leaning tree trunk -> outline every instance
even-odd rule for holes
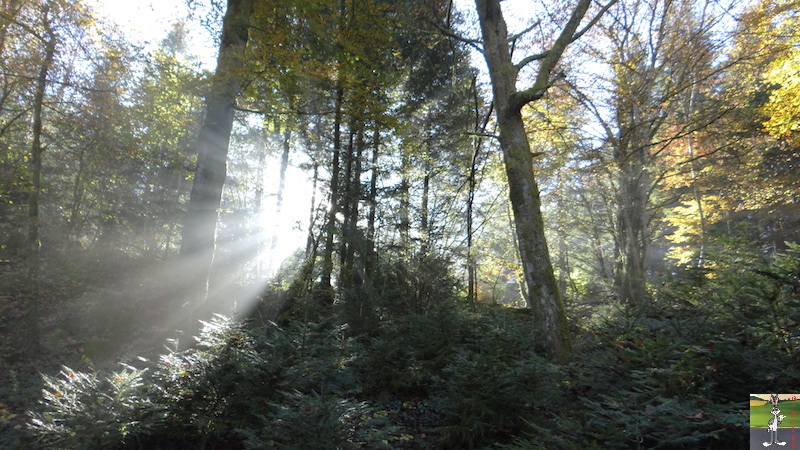
[[[509,186],[509,193],[513,214],[526,290],[526,299],[532,312],[536,329],[551,354],[558,359],[566,356],[570,348],[570,340],[564,307],[555,277],[545,236],[539,189],[534,177],[531,153],[521,115],[518,110],[517,113],[508,115],[500,127],[500,138]],[[498,112],[503,110],[498,102]]]
[[[525,284],[524,292],[534,320],[534,326],[549,356],[558,361],[565,361],[570,351],[571,343],[565,312],[554,274],[546,241],[538,187],[534,177],[532,155],[520,110],[527,104],[540,99],[552,83],[551,75],[566,46],[580,35],[577,30],[592,0],[580,0],[563,29],[550,48],[545,53],[527,58],[518,66],[512,60],[507,29],[499,0],[475,0],[484,42],[484,54],[490,74],[499,132],[499,139],[509,185],[509,194],[512,207]],[[521,67],[535,61],[540,61],[533,87],[522,91],[516,89],[517,76]]]
[[[253,8],[254,0],[229,0],[223,22],[217,64],[205,102],[206,110],[197,145],[197,164],[182,236],[181,255],[185,261],[191,260],[193,266],[198,268],[199,285],[203,287],[203,292],[197,293],[202,297],[207,295],[209,274],[214,255],[216,226],[227,168],[227,156],[234,115],[234,106],[244,81],[242,72],[244,65],[243,53],[247,44],[249,23]]]

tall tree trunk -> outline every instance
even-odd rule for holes
[[[399,231],[402,251],[409,249],[411,244],[410,233],[411,222],[410,213],[410,177],[409,173],[411,169],[411,160],[409,151],[404,151],[402,156],[401,167],[401,177],[399,189],[398,188],[400,206],[399,209]]]
[[[343,154],[344,174],[341,185],[342,195],[341,208],[342,223],[341,227],[339,251],[339,282],[337,287],[340,291],[349,287],[349,269],[347,261],[347,256],[351,250],[352,245],[351,224],[352,217],[351,208],[351,198],[354,180],[353,177],[355,125],[354,127],[355,118],[351,118],[351,122],[349,127],[348,144],[345,146]]]
[[[632,305],[639,304],[647,300],[646,277],[646,262],[649,239],[647,232],[647,192],[649,184],[649,174],[637,156],[644,150],[640,150],[637,154],[632,155],[621,169],[619,184],[620,188],[617,224],[618,229],[617,238],[619,248],[615,281],[616,286],[623,300]]]
[[[264,180],[266,167],[267,147],[266,124],[263,124],[265,129],[264,146],[259,146],[257,158],[257,179],[254,190],[254,212],[257,217],[262,217],[264,210]],[[256,254],[255,261],[254,274],[258,279],[262,276],[269,276],[269,272],[265,273],[268,262],[265,257],[265,250],[266,242],[259,238],[255,244],[256,248],[255,250]],[[259,219],[256,224],[255,235],[262,235],[265,231],[262,225],[262,220]]]
[[[593,251],[593,257],[597,265],[597,272],[603,280],[612,280],[611,271],[609,269],[608,258],[606,257],[606,253],[603,248],[602,233],[599,226],[595,223],[592,227],[591,240]]]
[[[567,225],[563,223],[558,222],[556,232],[558,251],[556,264],[559,272],[558,282],[559,290],[562,296],[566,294],[568,285],[571,284],[571,272],[568,248]],[[566,188],[563,183],[560,173],[557,178],[557,183],[556,188],[558,191],[556,198],[556,214],[560,217],[567,217],[567,210],[564,200]]]
[[[355,122],[352,126],[350,145],[347,154],[347,183],[344,200],[345,206],[344,216],[341,277],[341,288],[348,288],[360,284],[362,280],[356,270],[355,261],[356,251],[363,252],[360,235],[357,228],[359,209],[359,203],[361,196],[361,176],[362,168],[361,161],[364,146],[363,125]],[[355,133],[355,141],[352,140]]]
[[[290,139],[291,141],[291,130],[285,123],[283,132],[282,151],[279,172],[279,177],[278,188],[276,194],[276,200],[274,222],[270,244],[269,263],[269,272],[271,276],[277,268],[276,264],[281,262],[275,261],[276,257],[278,240],[279,225],[282,213],[286,174],[288,168],[289,158],[291,150]]]
[[[690,162],[691,176],[691,182],[693,197],[698,209],[699,228],[699,235],[698,254],[695,267],[700,268],[704,268],[705,254],[705,250],[707,238],[706,230],[707,226],[703,205],[702,195],[698,183],[698,178],[697,162],[695,158],[693,133],[688,133],[686,137],[687,143],[688,157]],[[697,93],[697,87],[693,86],[691,90],[685,112],[688,121],[694,112]]]
[[[375,250],[376,229],[375,225],[377,212],[378,173],[378,165],[380,141],[380,128],[378,123],[374,124],[371,162],[370,173],[371,171],[369,191],[367,199],[368,208],[367,219],[367,244],[365,259],[365,281],[374,279],[377,268],[377,254]]]
[[[242,72],[244,65],[243,54],[247,45],[249,23],[253,8],[254,0],[228,0],[227,8],[223,21],[217,64],[206,99],[206,112],[197,143],[197,164],[182,236],[181,256],[196,265],[203,290],[201,296],[207,295],[209,274],[214,254],[216,228],[223,187],[226,176],[229,141],[233,123],[235,102],[240,92],[244,79]]]
[[[305,254],[306,259],[312,257],[312,250],[314,250],[314,256],[316,256],[316,250],[319,244],[316,237],[315,226],[318,216],[317,198],[316,200],[319,178],[319,165],[318,158],[324,151],[323,147],[320,142],[319,136],[321,136],[322,120],[321,115],[317,115],[314,122],[314,132],[312,132],[310,123],[304,124],[307,130],[303,135],[304,140],[307,151],[313,156],[311,158],[313,166],[312,187],[312,193],[310,201],[307,242]],[[318,136],[313,140],[312,136]]]
[[[312,249],[316,247],[316,241],[314,231],[314,225],[316,217],[317,206],[316,205],[316,197],[319,178],[319,164],[316,162],[313,163],[312,190],[312,194],[310,202],[309,215],[309,220],[307,240],[305,254],[306,260],[312,256]]]
[[[503,149],[503,154],[509,186],[509,192],[526,289],[525,297],[532,312],[536,329],[548,350],[556,359],[566,358],[570,348],[570,341],[565,312],[551,262],[545,235],[539,190],[534,178],[531,156],[521,116],[519,112],[506,117],[505,124],[500,126],[501,146],[503,141],[512,143]],[[503,110],[498,102],[498,112]]]
[[[31,189],[28,199],[28,233],[27,237],[28,257],[28,276],[30,301],[27,312],[28,332],[28,345],[33,355],[38,351],[40,334],[39,323],[40,240],[39,233],[40,218],[39,213],[39,205],[41,189],[42,163],[42,156],[44,149],[41,142],[43,127],[43,114],[44,98],[47,85],[47,78],[55,57],[56,52],[57,38],[51,26],[49,10],[45,8],[43,20],[43,24],[46,34],[43,38],[44,50],[44,55],[36,81],[33,102],[33,113],[31,153]]]
[[[78,167],[75,176],[72,188],[72,201],[71,201],[69,217],[67,222],[68,226],[66,233],[67,241],[73,240],[73,238],[77,239],[79,229],[78,224],[81,214],[81,208],[85,191],[83,178],[85,166],[85,157],[86,147],[82,147],[78,155],[77,161]]]
[[[423,185],[420,209],[421,247],[421,253],[426,254],[429,249],[432,230],[432,224],[429,215],[429,207],[430,187],[432,175],[431,165],[429,161],[426,160],[424,170]]]
[[[481,120],[477,83],[477,78],[473,78],[471,85],[471,89],[473,96],[473,107],[475,115],[474,129],[476,137],[474,141],[474,151],[471,159],[468,180],[467,211],[467,252],[466,256],[467,262],[467,274],[468,282],[467,301],[471,303],[476,303],[478,298],[477,264],[473,251],[474,225],[474,211],[475,195],[477,188],[477,176],[480,153],[483,146],[483,138],[494,108],[493,102]]]
[[[175,235],[179,220],[171,216],[169,221],[168,230],[165,242],[164,252],[162,258],[167,260],[171,254],[172,240]],[[175,197],[174,200],[175,204],[180,204],[181,198],[183,195],[183,186],[184,178],[179,175],[176,179]]]
[[[378,169],[378,164],[380,141],[380,130],[376,122],[373,134],[373,146],[370,172],[371,170],[370,187],[367,202],[369,206],[367,224],[367,237],[369,241],[374,243],[375,237],[375,222],[377,213]]]
[[[467,248],[466,257],[468,285],[467,296],[467,301],[474,304],[477,300],[477,267],[474,261],[473,250],[474,220],[474,205],[476,185],[477,159],[481,142],[477,142],[470,167],[468,183],[467,208],[466,214],[467,216]]]
[[[326,227],[326,235],[325,250],[323,255],[321,281],[322,287],[328,289],[332,288],[333,259],[334,249],[334,239],[336,227],[336,217],[339,207],[339,187],[340,165],[341,141],[342,104],[344,97],[344,93],[340,80],[337,84],[335,96],[334,129],[331,170],[330,193],[330,204]]]
[[[552,83],[551,75],[558,61],[569,43],[578,38],[577,30],[592,0],[579,0],[565,26],[550,48],[542,56],[530,58],[528,62],[541,61],[532,87],[520,92],[515,88],[520,68],[512,61],[507,29],[499,0],[475,0],[484,43],[484,53],[492,84],[494,102],[499,131],[499,138],[509,185],[509,196],[512,207],[525,284],[525,296],[533,316],[534,326],[550,357],[565,362],[572,347],[565,312],[554,274],[546,241],[538,187],[534,177],[532,156],[521,113],[522,106],[541,98]]]
[[[648,204],[650,184],[650,176],[648,165],[651,142],[657,128],[653,120],[647,118],[642,109],[642,105],[648,104],[653,92],[651,82],[647,81],[638,87],[639,98],[635,97],[628,101],[622,101],[616,116],[619,126],[619,137],[615,141],[614,158],[618,171],[617,218],[616,223],[617,229],[616,244],[618,248],[616,256],[615,286],[623,300],[630,305],[638,305],[648,300],[647,288],[646,265],[649,242],[648,227]]]

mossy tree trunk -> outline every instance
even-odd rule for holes
[[[553,81],[552,73],[567,45],[580,37],[586,28],[579,31],[579,27],[590,5],[591,0],[579,0],[566,24],[548,49],[542,53],[524,58],[518,63],[513,63],[509,36],[499,0],[475,0],[484,43],[483,50],[491,78],[501,148],[505,165],[525,285],[524,293],[534,319],[534,326],[550,357],[557,361],[566,361],[571,348],[571,339],[568,329],[565,311],[552,266],[545,236],[539,191],[534,175],[531,149],[527,137],[521,112],[522,108],[529,103],[541,99]],[[520,91],[515,87],[520,69],[534,62],[539,63],[534,83],[530,88]],[[599,15],[586,26],[591,26]]]

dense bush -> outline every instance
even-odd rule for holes
[[[546,417],[546,411],[557,406],[559,402],[559,370],[536,354],[529,322],[507,311],[496,310],[485,312],[461,323],[459,341],[455,342],[450,358],[440,374],[436,376],[434,386],[434,399],[442,405],[443,425],[441,442],[449,448],[481,448],[494,442],[502,442],[526,429],[526,422],[542,420]]]
[[[461,307],[424,315],[410,315],[386,325],[382,334],[367,341],[365,356],[356,361],[365,392],[386,402],[396,400],[414,405],[410,416],[406,415],[406,425],[445,448],[478,448],[502,441],[528,427],[525,421],[536,419],[557,394],[557,369],[536,355],[528,320],[509,309],[485,307],[473,312]]]
[[[275,395],[271,381],[279,376],[279,368],[274,366],[252,335],[243,325],[229,318],[218,316],[215,320],[205,323],[197,339],[197,347],[184,351],[172,351],[162,356],[152,380],[155,393],[155,402],[164,406],[167,412],[166,422],[169,426],[170,438],[185,442],[194,440],[223,442],[235,439],[235,430],[247,426],[253,419],[253,414],[264,406],[263,402]]]

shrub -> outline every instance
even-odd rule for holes
[[[306,393],[294,392],[283,392],[279,403],[273,403],[273,412],[261,417],[261,426],[253,430],[241,430],[246,448],[261,449],[266,448],[287,449],[372,448],[391,448],[387,442],[392,436],[392,428],[384,411],[379,411],[365,403],[341,398],[334,395],[323,396],[315,392]]]
[[[212,321],[204,322],[195,348],[179,352],[173,351],[161,356],[159,367],[152,380],[159,397],[154,400],[166,407],[169,438],[187,442],[212,440],[223,441],[234,439],[234,430],[248,426],[253,420],[256,412],[263,408],[274,393],[273,383],[276,378],[278,369],[265,358],[266,354],[258,347],[254,338],[242,323],[230,318],[218,315]]]
[[[440,432],[440,442],[448,448],[482,448],[490,443],[507,442],[512,437],[530,428],[530,423],[547,420],[550,408],[558,406],[558,369],[536,354],[529,321],[512,310],[493,308],[466,316],[455,334],[456,341],[448,363],[435,380],[434,402],[441,405],[443,426]]]
[[[164,416],[162,408],[152,403],[143,378],[145,371],[126,366],[123,370],[104,376],[98,372],[81,373],[64,366],[59,377],[42,375],[46,388],[43,393],[44,410],[31,413],[31,427],[45,445],[63,448],[108,448],[129,442],[133,439],[152,432],[163,423]]]
[[[172,448],[231,447],[336,448],[380,447],[390,440],[392,430],[385,415],[355,398],[360,390],[356,374],[348,367],[360,348],[354,339],[344,336],[345,327],[322,323],[294,324],[285,330],[274,326],[252,329],[230,318],[219,316],[204,324],[195,347],[182,351],[172,350],[161,357],[156,367],[145,378],[145,371],[128,367],[107,377],[98,371],[83,373],[65,368],[58,378],[44,376],[46,384],[42,410],[33,413],[32,427],[44,445],[66,448]]]
[[[456,308],[444,309],[425,315],[413,314],[385,322],[382,335],[371,338],[365,344],[365,356],[355,362],[366,393],[399,410],[396,419],[410,435],[426,435],[428,440],[447,448],[481,448],[494,442],[508,441],[514,435],[529,427],[525,420],[542,420],[543,411],[554,398],[551,394],[557,378],[557,370],[536,355],[527,318],[501,307],[487,307],[474,312]]]

